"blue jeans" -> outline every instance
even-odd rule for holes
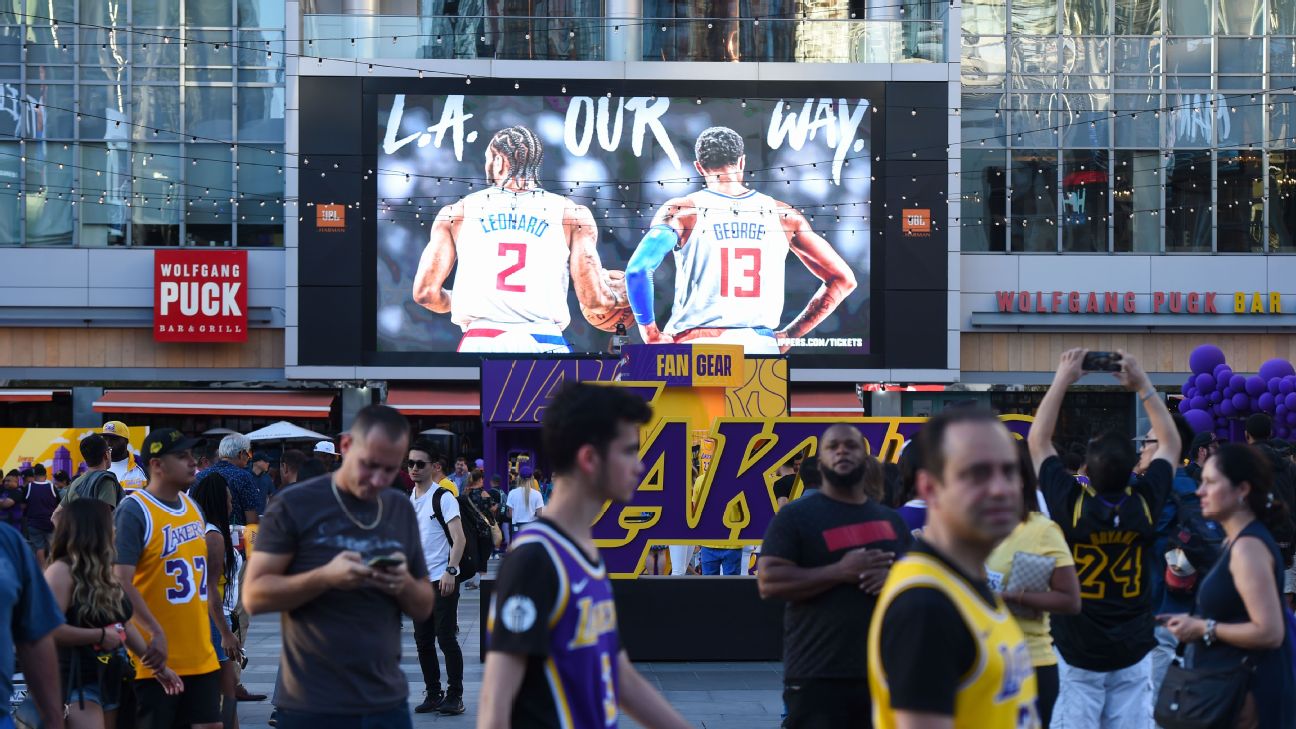
[[[702,547],[700,551],[701,571],[703,575],[739,575],[743,573],[740,567],[742,549],[722,549]]]
[[[354,715],[335,715],[277,709],[277,729],[412,729],[412,722],[407,702],[385,711]]]

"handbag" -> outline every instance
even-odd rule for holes
[[[1019,551],[1013,554],[1008,581],[1004,588],[1004,592],[1048,592],[1051,588],[1051,581],[1055,566],[1055,558]],[[1008,608],[1015,615],[1026,618],[1037,619],[1043,614],[1039,611],[1011,603]]]
[[[1177,649],[1175,660],[1169,665],[1155,704],[1154,717],[1158,725],[1164,729],[1231,729],[1244,700],[1249,679],[1254,669],[1248,657],[1243,657],[1238,665],[1219,668],[1187,668],[1184,664],[1182,643]]]
[[[492,544],[494,548],[499,548],[503,540],[503,537],[501,529],[499,525],[491,522],[490,527]]]

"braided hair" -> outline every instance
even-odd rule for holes
[[[498,184],[513,180],[525,185],[539,186],[539,174],[543,157],[543,146],[537,135],[526,126],[516,125],[500,130],[492,138],[488,146],[508,161],[509,168],[507,177]]]

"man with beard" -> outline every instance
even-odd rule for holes
[[[129,449],[130,429],[122,421],[109,421],[102,426],[101,434],[108,445],[111,453],[111,464],[109,468],[123,489],[127,493],[145,488],[148,481],[148,476],[138,462],[133,460]]]
[[[821,488],[781,507],[764,537],[758,572],[758,586],[762,598],[786,600],[784,623],[784,698],[788,713],[784,726],[790,729],[871,727],[867,656],[868,625],[894,556],[907,550],[912,541],[909,530],[895,512],[877,502],[883,475],[882,466],[869,454],[864,439],[854,426],[840,424],[829,427],[820,440],[819,465],[824,481]]]

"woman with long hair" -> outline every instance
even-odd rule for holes
[[[68,706],[67,725],[72,729],[112,729],[116,724],[116,711],[129,659],[123,649],[123,643],[138,655],[143,655],[147,646],[142,636],[131,622],[132,608],[112,570],[115,554],[111,506],[97,499],[77,499],[65,507],[52,539],[49,565],[44,574],[66,620],[54,633]],[[164,668],[156,674],[169,695],[183,691],[181,679],[169,669]]]
[[[238,578],[242,565],[242,556],[234,549],[229,524],[229,515],[233,509],[232,496],[226,479],[218,473],[209,472],[189,490],[189,494],[204,515],[207,552],[208,605],[212,629],[212,640],[221,668],[222,720],[226,729],[238,729],[236,692],[237,680],[235,662],[241,658],[242,648],[240,639],[232,630],[229,616],[238,604]]]
[[[1262,454],[1253,446],[1226,444],[1206,463],[1198,491],[1203,516],[1221,524],[1226,534],[1223,553],[1199,584],[1193,615],[1157,616],[1182,644],[1187,644],[1186,657],[1196,669],[1243,670],[1244,661],[1251,667],[1248,683],[1233,726],[1238,728],[1285,729],[1296,725],[1296,681],[1290,660],[1291,647],[1281,595],[1285,572],[1279,548],[1270,529],[1290,518],[1285,503],[1273,493],[1271,466]]]
[[[1000,593],[1025,635],[1037,681],[1037,707],[1042,727],[1049,726],[1060,687],[1057,661],[1049,626],[1049,614],[1075,615],[1081,610],[1080,587],[1073,557],[1060,527],[1038,510],[1037,476],[1025,441],[1018,441],[1019,463],[1022,485],[1022,507],[1021,521],[1011,534],[997,546],[987,561],[987,575],[992,588]],[[1014,570],[1030,571],[1032,558],[1049,570],[1046,590],[1025,590],[1013,577]],[[1009,585],[1016,585],[1018,589],[1008,590]],[[1050,565],[1038,558],[1052,560]]]
[[[518,481],[508,494],[507,503],[512,514],[512,526],[514,534],[525,525],[535,521],[542,512],[544,505],[544,501],[533,474],[533,468],[529,462],[523,460],[518,467]]]

